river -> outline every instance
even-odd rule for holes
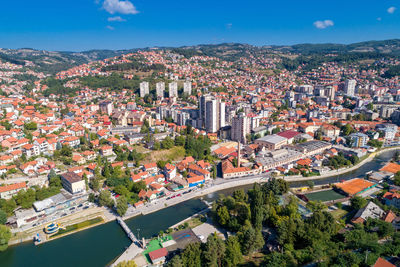
[[[130,242],[121,228],[116,222],[111,222],[105,224],[36,246],[32,242],[10,247],[4,252],[0,252],[0,266],[5,267],[11,266],[32,267],[51,267],[55,266],[60,267],[80,266],[91,267],[95,267],[104,266],[110,263],[124,251],[125,247],[129,246]],[[205,204],[199,199],[192,199],[181,203],[147,215],[135,217],[126,221],[128,225],[134,233],[142,237],[148,238],[157,234],[160,230],[164,230],[190,216],[205,208]],[[364,177],[366,172],[379,169],[395,154],[394,150],[383,153],[353,172],[337,176],[314,181],[315,185],[327,184],[349,179],[356,177]],[[211,201],[217,198],[219,194],[230,194],[238,188],[231,188],[208,195],[204,197],[206,200]],[[305,185],[305,182],[293,182],[290,186],[295,187]],[[247,189],[252,185],[247,185],[240,188]]]

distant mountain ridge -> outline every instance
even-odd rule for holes
[[[306,55],[315,54],[338,53],[375,53],[399,57],[400,55],[400,39],[393,39],[389,40],[360,42],[351,44],[336,44],[332,43],[318,44],[275,45],[255,46],[247,44],[235,43],[209,44],[203,44],[190,46],[174,47],[152,47],[121,50],[111,50],[101,49],[78,52],[37,50],[29,48],[13,49],[0,49],[0,60],[16,64],[25,65],[27,61],[33,62],[35,70],[53,74],[59,71],[90,62],[134,52],[140,50],[156,50],[161,49],[173,51],[187,57],[195,55],[203,55],[217,57],[227,60],[236,60],[251,54],[255,55],[258,53],[292,53]]]

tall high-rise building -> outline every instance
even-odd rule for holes
[[[178,97],[178,86],[177,82],[172,82],[170,83],[169,84],[169,98],[176,97]]]
[[[337,89],[337,85],[332,85],[334,86],[327,86],[326,89],[326,95],[331,101],[335,100],[335,97]]]
[[[206,115],[206,102],[212,99],[212,96],[208,95],[203,95],[200,97],[199,104],[199,117],[201,121],[201,127],[204,127]]]
[[[346,95],[350,96],[354,96],[355,94],[355,92],[356,80],[352,79],[348,79],[350,80],[346,80],[345,83],[344,90]]]
[[[200,97],[199,106],[200,122],[207,132],[216,132],[222,127],[226,126],[226,122],[225,119],[226,115],[225,108],[226,110],[225,102],[221,101],[221,99],[216,98],[210,95],[204,95]]]
[[[113,103],[110,101],[106,100],[99,103],[99,108],[101,112],[101,113],[105,113],[109,115],[111,115],[113,111]]]
[[[145,95],[149,94],[149,82],[144,81],[140,83],[140,97],[142,97],[142,99]]]
[[[218,113],[217,106],[218,104],[216,99],[212,99],[206,102],[206,108],[205,127],[206,131],[209,132],[213,133],[218,131],[217,125],[218,117]]]
[[[162,98],[164,97],[165,85],[165,83],[163,82],[160,82],[156,83],[156,96]]]
[[[225,102],[223,102],[220,100],[219,99],[218,108],[218,120],[219,118],[218,125],[218,131],[221,128],[226,126],[226,113],[225,115],[226,107]]]
[[[192,91],[192,83],[190,81],[186,81],[185,83],[184,81],[183,87],[184,85],[183,92],[186,93],[184,94],[191,95]]]
[[[233,118],[232,119],[231,138],[232,140],[242,142],[242,143],[246,143],[246,135],[250,133],[250,125],[249,118],[244,114],[246,113],[240,113],[239,115]]]

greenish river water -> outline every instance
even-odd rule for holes
[[[121,254],[130,243],[122,229],[115,221],[105,224],[36,246],[32,243],[26,243],[19,245],[10,247],[5,251],[0,253],[0,267],[6,267],[10,266],[17,267],[37,267],[51,267],[55,266],[60,267],[81,267],[79,266],[92,267],[105,266]],[[128,225],[136,235],[139,229],[140,238],[143,236],[148,238],[194,214],[207,207],[200,199],[192,199],[148,215],[135,217],[126,221]],[[363,177],[368,171],[377,170],[394,155],[394,151],[389,151],[382,154],[353,172],[335,177],[326,178],[314,181],[315,185],[331,183],[356,177]],[[232,188],[208,195],[204,197],[207,201],[212,201],[220,194],[231,194],[236,188]],[[297,186],[305,185],[305,182],[297,182],[290,185]],[[251,185],[241,187],[247,190]]]

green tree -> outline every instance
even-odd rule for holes
[[[218,218],[218,222],[223,226],[227,224],[229,222],[230,218],[229,212],[226,206],[221,206],[223,207],[218,208],[217,212]]]
[[[22,207],[20,208],[26,209],[31,208],[33,204],[36,200],[36,192],[34,189],[30,188],[25,191],[23,190],[19,191],[17,195],[15,197],[16,203]]]
[[[153,145],[153,149],[156,150],[156,151],[161,149],[161,143],[157,141],[155,141]]]
[[[203,252],[204,260],[204,264],[211,267],[221,267],[224,261],[225,253],[225,242],[214,233],[209,236],[206,243],[205,244],[205,248]]]
[[[351,134],[352,133],[356,132],[352,127],[350,124],[347,124],[341,127],[343,128],[341,129],[342,133],[343,136],[347,136]]]
[[[373,140],[369,140],[367,144],[370,146],[377,148],[381,148],[383,144],[383,142],[381,141],[376,140],[372,139]]]
[[[307,208],[313,212],[321,211],[327,208],[326,205],[319,200],[320,201],[309,201],[306,206],[307,206]]]
[[[259,184],[254,184],[253,189],[249,191],[251,216],[252,222],[253,225],[255,229],[260,231],[262,227],[262,224],[264,220],[264,207],[263,209],[264,201],[263,192],[262,192]]]
[[[289,189],[289,185],[288,184],[285,180],[272,178],[266,183],[262,186],[262,190],[265,192],[267,192],[271,191],[276,195],[281,195],[287,193]]]
[[[117,213],[121,216],[125,215],[126,212],[128,208],[127,200],[125,196],[121,195],[122,196],[119,196],[116,202],[116,207]]]
[[[169,149],[173,147],[174,145],[174,141],[170,138],[172,137],[167,136],[161,143],[161,147],[164,149]]]
[[[8,200],[0,199],[1,203],[1,209],[9,216],[10,216],[14,213],[13,212],[17,207],[16,201],[13,199]]]
[[[24,124],[24,129],[27,130],[33,131],[37,130],[37,124],[34,122],[29,122]]]
[[[234,267],[238,265],[243,261],[243,257],[241,251],[240,244],[236,236],[230,236],[226,241],[225,261],[225,266],[230,267]]]
[[[261,231],[257,231],[252,227],[250,223],[246,223],[242,228],[237,234],[238,235],[238,239],[241,245],[241,250],[244,255],[248,255],[262,248],[264,244],[264,240]]]
[[[175,139],[175,145],[178,146],[184,146],[185,144],[185,137],[183,136],[177,136]]]
[[[54,169],[51,169],[48,175],[49,180],[52,178],[57,177],[57,175]]]
[[[142,180],[140,181],[132,184],[132,186],[131,191],[137,193],[138,193],[142,190],[146,189],[146,183]]]
[[[92,179],[89,185],[90,185],[90,186],[93,190],[98,192],[99,191],[101,187],[100,183],[99,178],[95,178],[93,179]]]
[[[117,185],[114,189],[113,191],[117,194],[127,197],[128,197],[129,193],[129,190],[123,185]]]
[[[0,211],[0,225],[2,225],[6,224],[7,220],[7,215],[5,211],[1,210]]]
[[[185,265],[183,265],[181,257],[179,255],[175,255],[168,263],[168,267],[182,267]]]
[[[353,196],[350,200],[351,206],[354,210],[358,210],[366,206],[367,204],[367,200],[359,196]]]
[[[0,251],[4,251],[6,250],[8,246],[8,242],[11,237],[11,233],[10,229],[6,226],[4,225],[0,225]]]
[[[102,190],[99,195],[99,205],[101,206],[112,207],[113,205],[113,201],[111,197],[111,193],[107,190]]]
[[[201,258],[202,253],[200,243],[196,242],[197,243],[190,243],[185,249],[181,256],[182,260],[183,266],[192,267],[201,267],[203,266]]]
[[[72,155],[72,148],[66,145],[62,145],[62,147],[60,153],[62,156],[67,157],[71,157]]]
[[[56,176],[49,178],[49,186],[52,187],[56,188],[60,188],[62,187],[62,183],[61,179],[57,174]]]
[[[247,201],[247,196],[243,189],[238,189],[240,190],[235,190],[232,195],[233,197],[236,201],[245,202]]]
[[[163,169],[168,162],[166,161],[160,160],[156,162],[158,163],[157,164],[158,168]]]
[[[94,203],[96,199],[95,195],[92,193],[90,193],[88,199],[88,201]]]

